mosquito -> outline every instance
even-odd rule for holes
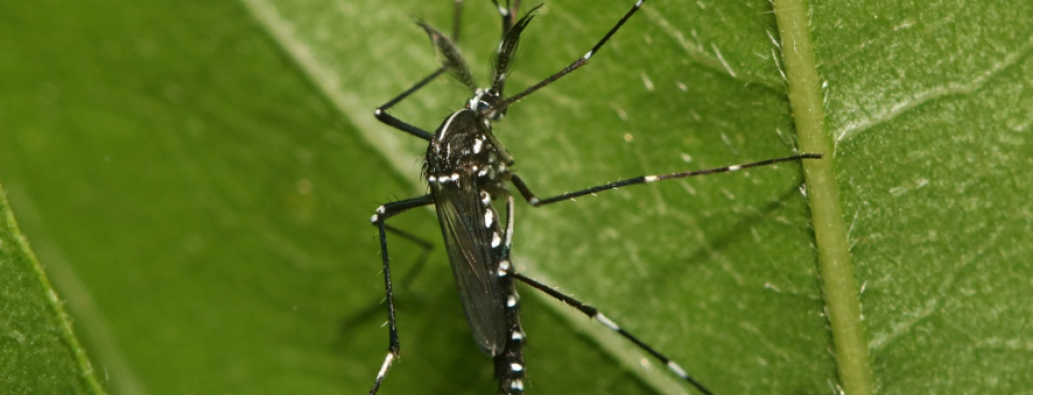
[[[383,123],[429,142],[422,173],[430,191],[422,196],[391,202],[378,207],[370,221],[378,228],[382,260],[388,318],[389,348],[368,395],[376,394],[394,360],[400,352],[386,235],[388,231],[415,239],[406,232],[385,223],[391,217],[415,208],[431,205],[435,207],[460,299],[475,341],[482,351],[493,359],[495,376],[502,394],[519,395],[524,393],[525,363],[522,351],[526,337],[521,327],[516,283],[521,282],[571,306],[617,333],[652,356],[680,378],[704,394],[711,395],[710,391],[678,364],[631,334],[595,308],[516,271],[510,257],[514,227],[514,197],[506,184],[511,183],[529,205],[536,207],[569,200],[604,191],[665,180],[728,172],[789,161],[822,158],[821,154],[805,154],[709,169],[636,177],[546,198],[538,198],[519,176],[509,171],[514,160],[492,132],[492,122],[501,121],[510,105],[585,65],[618,30],[640,9],[645,0],[638,0],[618,22],[586,53],[560,71],[512,96],[503,96],[507,75],[516,54],[521,34],[529,25],[540,5],[519,16],[519,2],[492,0],[501,18],[502,36],[492,60],[490,88],[478,88],[455,43],[458,39],[462,1],[455,0],[454,27],[450,37],[421,20],[416,22],[428,35],[441,62],[441,67],[375,110],[375,117]],[[463,108],[449,115],[433,133],[396,118],[387,111],[444,73],[449,74],[473,92]]]

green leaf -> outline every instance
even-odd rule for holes
[[[9,393],[104,394],[84,351],[73,334],[70,322],[42,267],[30,249],[24,236],[18,228],[2,189],[0,189],[0,278],[4,279],[4,286],[0,288],[0,366],[0,385]]]
[[[100,5],[52,1],[7,5],[0,19],[0,70],[8,82],[0,93],[0,176],[23,226],[76,323],[76,330],[113,393],[362,393],[370,386],[386,348],[378,242],[367,219],[381,202],[418,195],[422,141],[376,122],[370,112],[438,67],[433,51],[413,17],[450,30],[452,2],[246,1],[240,3],[116,2]],[[856,282],[840,289],[858,296],[870,359],[849,362],[833,357],[832,333],[824,303],[815,235],[797,164],[635,187],[539,208],[519,207],[515,258],[526,273],[588,302],[681,364],[717,393],[837,393],[839,369],[865,363],[876,393],[1028,393],[1031,380],[1031,247],[1032,43],[1029,4],[882,1],[866,4],[810,3],[808,22],[833,162],[841,227],[824,235],[847,240]],[[642,174],[689,170],[784,156],[797,149],[793,113],[776,19],[771,3],[650,1],[584,68],[512,106],[495,132],[517,159],[516,172],[542,197]],[[608,330],[530,291],[523,298],[531,393],[692,393]],[[443,251],[439,245],[415,282],[395,288],[403,350],[380,394],[494,393],[491,366],[470,339]],[[529,27],[507,89],[511,93],[536,82],[583,55],[631,4],[549,1]],[[459,85],[443,78],[394,108],[392,113],[431,131],[469,96]],[[475,75],[481,77],[498,36],[498,16],[485,1],[467,1],[460,45]],[[393,222],[436,243],[440,238],[432,212],[417,210]],[[397,280],[422,251],[400,238],[389,239]]]

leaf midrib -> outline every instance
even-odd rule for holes
[[[872,374],[869,363],[869,354],[858,296],[858,283],[855,278],[847,237],[847,227],[843,218],[835,167],[835,150],[827,131],[823,101],[812,42],[807,4],[802,0],[778,0],[774,2],[781,41],[784,67],[787,71],[789,98],[800,147],[803,151],[823,153],[825,158],[803,162],[806,179],[806,187],[816,238],[820,273],[827,314],[830,324],[836,364],[843,393],[853,395],[866,395],[871,393]]]

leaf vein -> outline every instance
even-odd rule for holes
[[[934,297],[926,301],[924,305],[908,314],[909,319],[895,323],[889,331],[881,333],[872,340],[869,345],[872,352],[881,351],[893,341],[910,332],[916,325],[934,314],[937,308],[941,306],[945,296],[951,295],[951,290],[957,282],[962,271],[988,251],[1001,239],[1006,228],[1002,228],[992,234],[989,240],[973,254],[962,259],[943,279],[937,291],[930,294],[935,295],[940,295],[940,297]]]
[[[1027,55],[1032,53],[1032,37],[1030,37],[1029,44],[1017,51],[1011,52],[1001,61],[972,80],[965,82],[954,82],[924,90],[905,99],[890,105],[888,109],[857,121],[851,122],[836,130],[835,147],[847,140],[851,140],[862,132],[879,125],[886,123],[911,110],[930,102],[940,100],[950,96],[961,95],[970,95],[985,87],[990,80],[1008,68],[1028,59]]]

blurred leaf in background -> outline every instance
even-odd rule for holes
[[[423,142],[375,122],[370,111],[438,67],[415,16],[447,30],[451,23],[451,1],[241,1],[197,2],[13,2],[0,11],[0,185],[66,307],[103,386],[117,394],[363,393],[371,383],[386,347],[378,243],[368,218],[378,204],[422,193],[419,171]],[[1031,382],[1032,61],[1031,4],[959,1],[811,4],[813,36],[839,172],[840,185],[878,393],[1029,393]],[[719,394],[839,392],[800,174],[796,165],[626,189],[545,208],[519,208],[515,251],[522,270],[598,307],[681,363]],[[784,156],[796,149],[771,4],[652,0],[587,67],[513,106],[495,132],[517,159],[516,171],[539,194],[550,195],[640,174],[688,170]],[[381,394],[490,394],[495,390],[490,363],[473,344],[440,246],[423,273],[397,296],[403,350]],[[683,388],[604,329],[531,292],[523,294],[531,393],[676,393]],[[531,85],[583,54],[631,5],[627,2],[548,1],[528,30],[507,91]],[[440,80],[393,110],[402,118],[431,131],[470,95],[459,84]],[[479,76],[499,36],[496,12],[484,1],[468,1],[460,45]],[[37,380],[54,389],[73,380],[69,360],[33,367],[36,375],[0,375],[4,389]],[[3,345],[17,341],[15,334],[54,325],[13,326],[28,295],[4,280]],[[433,213],[420,210],[394,219],[395,224],[440,242]],[[396,273],[404,273],[422,251],[397,237],[389,240]],[[97,393],[88,386],[74,385],[67,392]]]

